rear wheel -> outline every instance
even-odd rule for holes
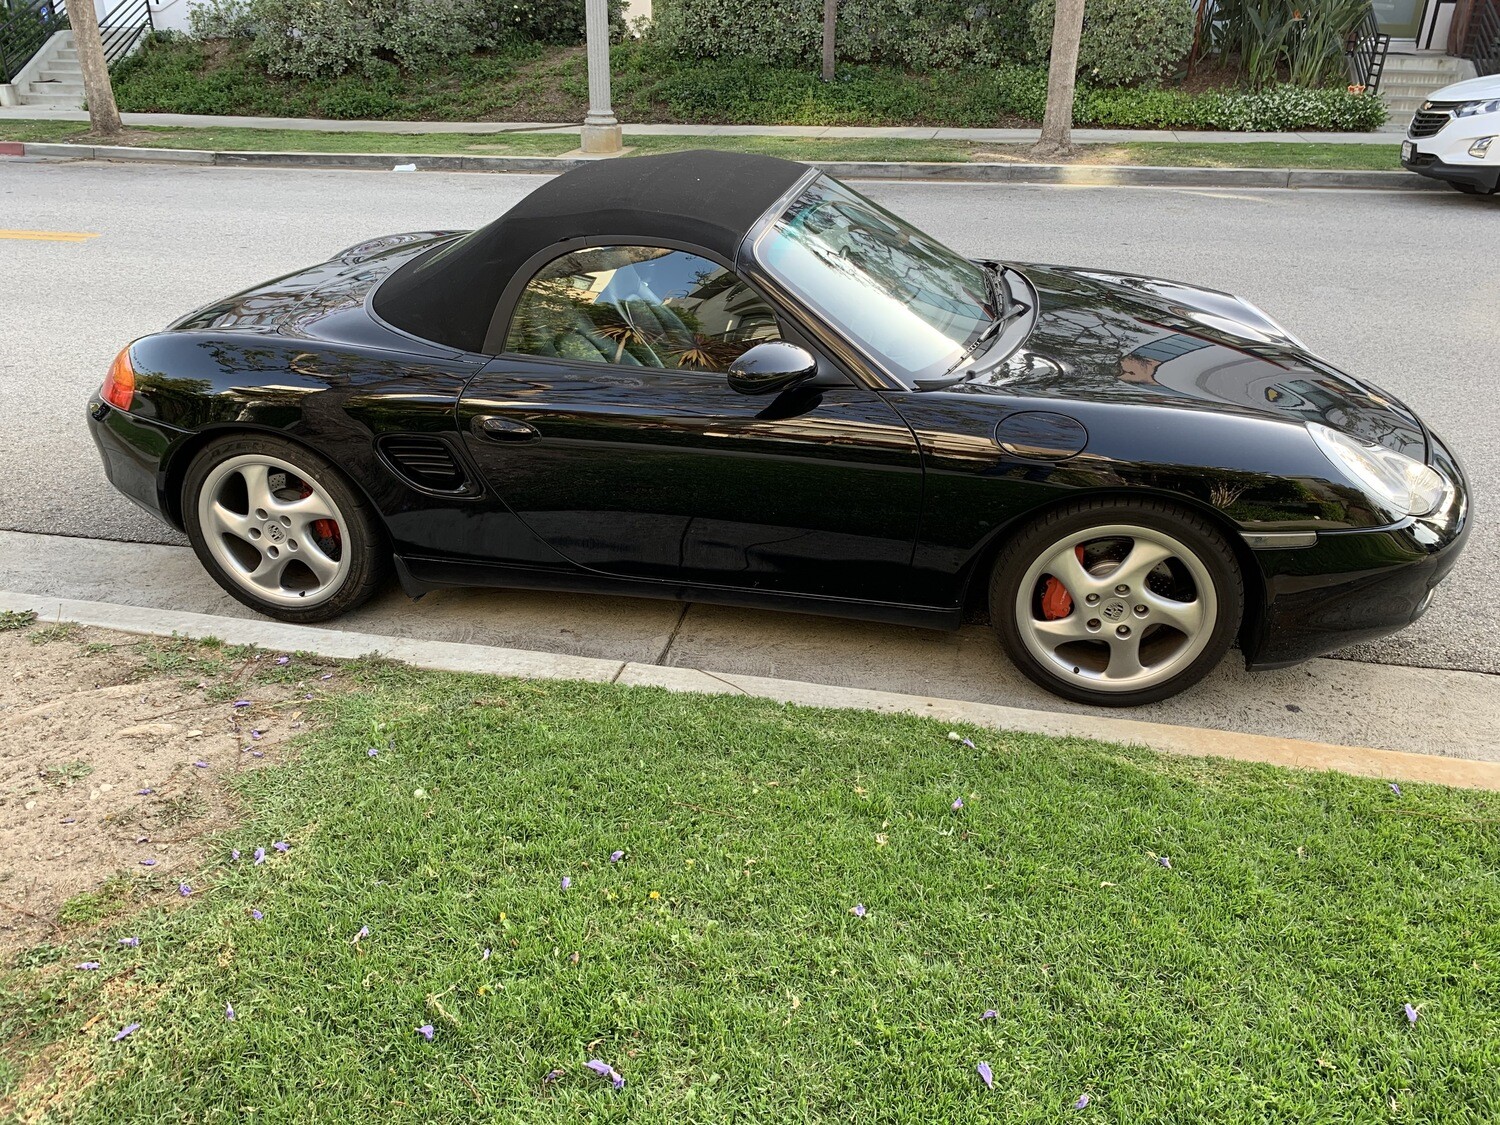
[[[281,620],[306,623],[331,619],[365,602],[380,589],[389,562],[380,529],[368,505],[328,461],[290,442],[271,436],[249,435],[219,440],[203,449],[190,464],[184,484],[183,508],[186,531],[201,562],[223,589],[258,612]]]
[[[1219,662],[1236,635],[1243,611],[1243,583],[1235,557],[1221,534],[1203,518],[1159,501],[1090,501],[1051,513],[1021,531],[997,560],[990,587],[991,619],[1011,659],[1033,682],[1069,699],[1104,706],[1136,705],[1162,700],[1194,684]]]

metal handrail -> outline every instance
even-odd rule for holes
[[[1500,3],[1495,0],[1477,0],[1471,16],[1461,54],[1474,63],[1478,76],[1500,74]]]
[[[1345,47],[1353,83],[1372,93],[1378,92],[1390,43],[1390,35],[1380,31],[1372,3],[1366,6],[1365,14],[1350,32]]]
[[[55,33],[68,27],[65,2],[47,0],[36,0],[18,8],[0,10],[0,83],[10,83]]]
[[[34,0],[14,10],[0,9],[0,83],[11,82],[56,32],[70,29],[66,0]],[[112,68],[154,30],[154,22],[149,0],[123,0],[105,14],[99,21],[106,62]]]
[[[131,52],[154,28],[151,8],[148,0],[123,0],[99,20],[106,61],[110,68]]]

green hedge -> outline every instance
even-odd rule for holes
[[[962,127],[985,127],[1022,120],[1039,123],[1046,106],[1046,71],[1039,67],[1014,65],[909,75],[878,67],[847,67],[831,85],[807,71],[771,68],[741,60],[684,66],[662,81],[655,92],[675,119],[758,124],[939,124]],[[1370,131],[1385,121],[1387,113],[1379,97],[1336,90],[1277,86],[1264,91],[1215,91],[1193,94],[1175,90],[1103,89],[1080,84],[1075,101],[1075,126],[1250,131]]]
[[[247,46],[224,43],[213,47],[177,38],[157,38],[115,71],[116,97],[122,109],[134,111],[362,119],[579,121],[586,106],[585,62],[581,51],[557,52],[531,44],[507,53],[478,53],[423,74],[407,74],[388,62],[334,79],[293,80],[269,76]],[[824,84],[814,70],[771,66],[738,59],[686,63],[637,42],[614,48],[613,102],[622,119],[740,124],[1002,126],[1040,122],[1046,104],[1046,73],[1038,66],[1008,65],[915,73],[881,66],[843,66],[834,82]],[[1096,89],[1083,84],[1076,99],[1075,122],[1078,126],[1273,131],[1311,130],[1367,131],[1385,120],[1384,105],[1374,96],[1282,86],[1259,92],[1186,93],[1178,90]]]
[[[1186,59],[1193,43],[1196,12],[1190,0],[1087,0],[1078,54],[1078,72],[1091,82],[1107,86],[1142,84],[1151,85],[1172,74]],[[1039,59],[1049,57],[1056,11],[1056,0],[1036,0],[1030,15],[1030,28]]]
[[[966,0],[840,0],[836,39],[839,60],[857,63],[883,63],[921,70],[1028,60],[1033,55],[1028,22],[1032,0],[989,0],[979,5]],[[654,0],[651,41],[680,58],[740,59],[779,65],[819,65],[822,48],[822,4],[814,0]]]

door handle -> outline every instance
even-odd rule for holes
[[[470,425],[475,435],[484,440],[502,442],[524,442],[534,440],[540,436],[539,431],[528,423],[500,416],[477,416]]]

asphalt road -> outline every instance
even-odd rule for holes
[[[1179,278],[1243,294],[1280,319],[1335,364],[1381,384],[1417,409],[1463,458],[1470,475],[1478,521],[1464,557],[1425,619],[1396,637],[1345,653],[1359,660],[1500,673],[1500,603],[1487,579],[1500,572],[1500,532],[1488,519],[1489,500],[1500,488],[1500,448],[1491,429],[1500,399],[1500,206],[1454,193],[1410,193],[1151,189],[871,183],[861,188],[909,219],[971,255],[1088,265]],[[540,182],[528,176],[213,169],[0,160],[0,229],[97,233],[83,242],[0,240],[0,412],[8,431],[0,457],[0,529],[144,542],[181,541],[107,488],[83,423],[83,406],[119,346],[216,297],[317,260],[369,235],[416,229],[474,226],[489,220]]]

